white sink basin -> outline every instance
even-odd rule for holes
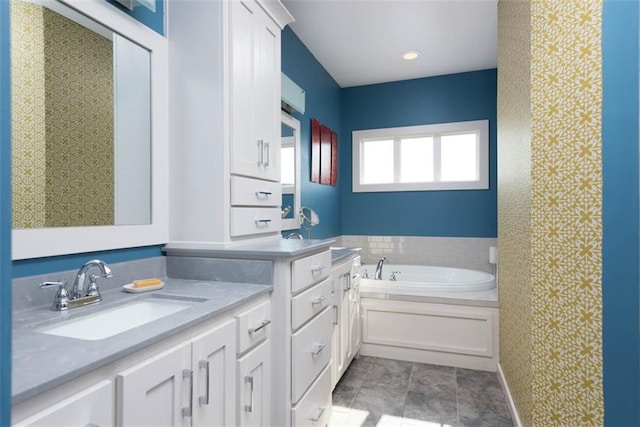
[[[102,311],[38,330],[38,331],[47,334],[87,340],[99,340],[110,337],[161,318],[183,310],[193,305],[187,302],[156,299],[152,299],[132,303],[119,307]]]

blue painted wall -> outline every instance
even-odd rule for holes
[[[144,24],[158,33],[164,36],[164,0],[156,0],[156,11],[154,12],[147,8],[142,6],[134,7],[134,10],[130,10],[114,0],[106,0],[111,4]]]
[[[342,179],[342,234],[349,235],[447,236],[454,237],[497,237],[496,148],[497,71],[492,69],[473,72],[342,89],[342,124],[340,158],[340,172]],[[490,165],[490,186],[488,190],[352,193],[352,158],[351,131],[359,130],[476,120],[489,119]]]
[[[310,52],[290,28],[286,27],[282,34],[282,71],[306,92],[306,110],[304,115],[297,113],[292,114],[301,122],[301,173],[302,177],[301,200],[302,205],[310,207],[318,213],[321,223],[311,230],[311,238],[326,238],[341,235],[340,214],[340,187],[346,178],[343,173],[338,176],[338,185],[334,187],[329,185],[322,185],[310,182],[310,133],[311,119],[315,118],[340,135],[340,87]],[[339,146],[347,142],[338,141]],[[306,238],[306,233],[303,229],[303,234]]]
[[[10,100],[10,73],[9,2],[0,0],[0,350],[0,426],[10,425],[11,393],[11,318],[12,311],[11,292],[11,231],[11,123]]]
[[[603,331],[605,426],[640,426],[640,344],[639,323],[640,319],[639,224],[639,135],[638,130],[639,120],[639,56],[638,47],[640,6],[637,1],[605,0],[603,12],[602,44],[603,54],[603,273]]]

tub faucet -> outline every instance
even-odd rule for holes
[[[383,257],[378,261],[375,272],[374,279],[378,280],[382,280],[382,270],[384,262],[387,261],[387,258]]]

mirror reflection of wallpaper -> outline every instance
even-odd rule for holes
[[[113,142],[114,138],[113,93],[113,49],[111,41],[45,8],[16,0],[11,3],[13,85],[12,89],[13,130],[13,227],[19,228],[103,225],[113,225],[114,200],[113,193],[114,170]]]

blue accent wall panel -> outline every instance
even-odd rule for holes
[[[12,316],[11,275],[11,140],[10,83],[10,44],[9,1],[0,1],[0,426],[10,426],[11,398],[11,323]]]
[[[340,151],[340,168],[342,199],[342,233],[346,235],[383,235],[473,237],[497,237],[496,105],[497,101],[497,69],[356,87],[343,89],[341,106],[342,116],[342,127]],[[476,120],[489,119],[489,173],[490,189],[484,190],[397,192],[352,193],[352,130],[362,130]]]
[[[57,256],[20,260],[13,261],[13,278],[44,274],[55,272],[79,269],[86,261],[93,259],[100,259],[108,263],[117,263],[159,256],[163,255],[160,244],[146,247],[126,248],[113,250]]]
[[[137,6],[132,10],[131,10],[114,0],[106,0],[111,4],[158,33],[164,36],[164,0],[156,0],[156,10],[154,12],[147,8],[142,6]]]
[[[605,426],[640,426],[640,318],[639,223],[640,219],[639,202],[639,96],[639,55],[638,49],[640,8],[637,1],[605,0],[603,12],[602,44],[603,54],[603,266],[602,288],[603,292],[603,335]]]
[[[301,204],[315,210],[320,218],[321,223],[311,230],[311,238],[327,238],[341,235],[340,212],[340,188],[347,177],[339,173],[337,186],[323,185],[310,182],[310,138],[311,119],[314,117],[340,135],[340,87],[289,27],[286,27],[282,33],[281,43],[282,47],[282,71],[306,92],[306,110],[304,115],[297,113],[292,114],[301,122],[301,195]],[[345,143],[339,139],[338,144],[340,146]],[[338,158],[339,165],[343,159]],[[305,237],[307,232],[302,232]]]

